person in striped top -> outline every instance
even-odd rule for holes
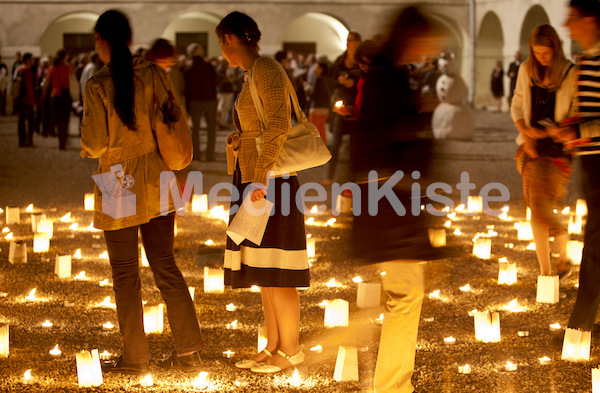
[[[578,124],[553,130],[555,141],[563,142],[566,146],[574,149],[576,154],[581,155],[581,182],[588,207],[588,214],[585,230],[583,255],[579,277],[579,287],[576,301],[568,323],[568,328],[589,331],[594,330],[594,322],[600,298],[600,229],[600,158],[600,99],[600,0],[570,0],[569,12],[565,25],[570,31],[571,39],[575,40],[583,50],[577,84],[576,100]]]

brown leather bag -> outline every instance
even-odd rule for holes
[[[153,131],[159,150],[161,157],[169,169],[174,170],[181,170],[187,167],[191,161],[193,156],[193,146],[188,123],[173,95],[172,91],[167,86],[161,74],[161,70],[155,70],[153,64],[152,68],[154,89],[153,99],[154,103],[154,118]],[[156,87],[156,79],[157,77],[168,94],[166,98],[162,103],[159,98]]]

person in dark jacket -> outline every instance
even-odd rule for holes
[[[214,153],[216,136],[217,97],[216,93],[217,77],[214,67],[209,63],[205,61],[202,47],[197,44],[191,44],[188,48],[188,55],[192,60],[192,65],[184,72],[186,104],[192,120],[192,136],[194,151],[194,160],[201,160],[200,138],[199,135],[201,118],[203,113],[206,122],[207,130],[206,161],[215,161]]]
[[[21,67],[17,71],[18,94],[16,98],[18,118],[18,127],[19,147],[33,147],[33,137],[35,125],[35,108],[37,104],[37,99],[35,93],[35,74],[32,68],[34,63],[34,59],[31,53],[25,53],[23,56],[23,62]]]
[[[326,144],[326,124],[330,113],[331,89],[327,76],[328,72],[328,65],[324,62],[319,62],[315,69],[315,73],[316,79],[310,91],[309,90],[310,104],[309,119],[311,123],[315,124],[319,131],[321,138]]]

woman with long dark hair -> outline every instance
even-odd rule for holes
[[[228,237],[225,254],[225,283],[235,288],[247,288],[253,285],[261,286],[261,296],[267,331],[267,348],[250,358],[236,363],[237,367],[259,373],[275,373],[303,362],[304,354],[299,344],[300,305],[296,288],[309,286],[309,268],[307,254],[303,212],[293,208],[288,214],[284,213],[284,206],[293,206],[299,183],[295,173],[285,177],[270,177],[268,172],[273,169],[284,144],[291,121],[291,110],[286,72],[275,59],[260,56],[258,45],[261,35],[255,21],[247,15],[239,12],[232,12],[219,23],[216,30],[223,55],[232,67],[241,67],[246,73],[245,82],[235,104],[234,123],[240,133],[235,133],[240,141],[234,173],[233,183],[240,197],[250,193],[253,203],[267,196],[267,191],[275,193],[273,213],[270,217],[261,244],[256,244],[246,239],[238,245]],[[262,145],[258,150],[255,136],[263,129],[250,90],[249,83],[254,83],[264,111],[265,122],[262,134]],[[238,210],[241,200],[231,202],[232,211]]]
[[[129,48],[132,36],[128,18],[118,11],[110,10],[100,16],[95,27],[97,54],[106,65],[86,83],[84,94],[84,112],[81,141],[83,157],[99,158],[99,167],[96,174],[94,226],[104,231],[112,272],[120,331],[123,338],[122,356],[105,366],[105,371],[138,374],[147,372],[150,353],[144,330],[138,255],[138,230],[141,234],[150,267],[167,308],[170,325],[176,347],[170,357],[159,364],[165,368],[195,369],[200,366],[199,350],[203,347],[202,338],[194,307],[185,281],[175,262],[173,253],[175,209],[171,200],[168,215],[161,215],[160,196],[160,173],[169,170],[160,156],[152,130],[154,126],[153,111],[155,94],[161,103],[166,101],[172,86],[164,71],[154,64],[132,55]]]
[[[550,275],[552,271],[549,243],[549,237],[554,235],[556,251],[559,255],[554,271],[561,279],[569,275],[571,268],[571,263],[567,256],[568,231],[560,216],[554,214],[553,210],[562,208],[572,170],[570,155],[563,151],[563,144],[554,142],[545,129],[553,126],[543,122],[560,123],[573,113],[572,98],[575,94],[577,73],[576,68],[564,55],[558,34],[551,25],[540,25],[534,29],[529,38],[529,46],[530,58],[519,67],[516,86],[511,106],[511,115],[514,123],[519,132],[518,142],[520,146],[515,157],[518,171],[522,175],[524,199],[531,210],[531,223],[541,275]]]

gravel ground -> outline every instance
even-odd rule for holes
[[[485,215],[470,217],[458,214],[448,232],[448,244],[464,252],[458,257],[426,264],[426,293],[440,289],[440,298],[424,298],[413,382],[418,392],[590,392],[592,367],[597,367],[597,341],[592,340],[592,360],[581,364],[560,361],[560,349],[552,344],[552,339],[562,333],[552,333],[548,326],[553,323],[566,324],[576,296],[577,271],[561,285],[561,302],[551,305],[536,303],[536,278],[538,270],[535,252],[524,249],[530,242],[517,240],[513,221],[525,218],[519,177],[514,168],[514,132],[507,114],[476,112],[477,130],[474,142],[446,142],[436,147],[436,175],[457,184],[461,172],[468,171],[477,188],[493,180],[505,184],[511,191],[509,222]],[[23,214],[22,224],[9,226],[16,240],[28,241],[28,264],[8,264],[9,241],[0,238],[0,294],[0,322],[10,323],[10,358],[0,360],[0,391],[78,391],[75,352],[96,348],[117,354],[120,348],[119,332],[104,330],[101,325],[109,321],[116,325],[116,311],[95,306],[113,291],[97,284],[110,276],[109,262],[98,257],[105,249],[102,233],[85,230],[93,216],[82,208],[83,194],[92,190],[91,175],[97,162],[80,158],[77,137],[72,134],[68,151],[58,152],[56,139],[36,136],[36,148],[17,149],[16,118],[0,118],[0,207],[34,205],[36,211],[56,220],[49,252],[33,254],[29,214]],[[176,257],[189,285],[196,287],[195,304],[206,342],[202,355],[209,383],[202,391],[231,391],[252,392],[279,391],[344,392],[371,391],[380,327],[375,320],[384,309],[361,310],[356,307],[356,286],[351,279],[359,274],[367,282],[377,282],[379,272],[351,261],[346,248],[351,219],[341,216],[333,227],[309,226],[307,231],[317,238],[317,258],[312,265],[312,286],[300,292],[302,309],[301,338],[308,361],[298,368],[302,384],[295,386],[291,370],[275,376],[258,376],[236,369],[232,363],[255,352],[257,326],[262,322],[259,293],[226,289],[224,294],[203,294],[203,266],[210,261],[217,262],[225,241],[225,223],[210,217],[187,215],[177,219]],[[88,391],[139,391],[174,392],[195,390],[191,383],[198,373],[166,372],[152,364],[153,387],[141,387],[139,378],[105,375],[103,385]],[[473,318],[467,313],[474,309],[500,311],[502,342],[484,343],[474,340]],[[339,345],[356,346],[359,351],[359,382],[337,382],[332,379]],[[350,301],[350,327],[325,329],[320,301],[338,298]],[[55,255],[72,254],[79,248],[84,258],[73,260],[73,275],[85,270],[87,281],[60,280],[53,274]],[[488,232],[491,224],[498,235],[492,238],[492,259],[480,260],[471,255],[472,239],[479,232]],[[219,182],[228,181],[224,162],[193,164],[193,169],[202,170],[205,189]],[[502,257],[518,263],[518,283],[512,286],[497,285],[498,259]],[[173,349],[167,319],[164,334],[149,334],[153,359],[161,359]],[[161,301],[148,268],[142,268],[144,298],[150,306]],[[323,179],[324,168],[301,174],[301,182]],[[516,297],[525,310],[511,313],[501,308]],[[26,369],[31,369],[36,384],[23,385],[22,378]],[[470,375],[459,375],[457,367],[469,363],[473,370]],[[47,353],[58,343],[63,354],[55,358]],[[519,365],[515,372],[503,371],[507,360]],[[334,277],[342,286],[332,289],[323,284]],[[29,303],[24,298],[36,287],[37,300]],[[457,344],[444,346],[443,337],[454,336]],[[228,349],[237,352],[232,359],[223,358],[222,352]],[[58,219],[71,211],[73,222],[64,223]],[[228,302],[240,306],[234,313],[224,310]],[[238,319],[238,330],[228,330],[225,325]],[[538,357],[551,357],[550,365],[539,365]],[[50,329],[40,326],[47,318],[55,324]],[[331,217],[326,213],[315,218],[320,224]],[[315,345],[323,345],[322,354],[309,351]],[[473,288],[467,293],[458,289],[467,283]],[[571,205],[577,195],[577,186],[572,186]],[[528,330],[529,337],[518,337],[517,331]],[[74,221],[80,225],[76,232],[68,228]],[[216,243],[210,247],[203,246],[209,238]],[[247,387],[236,387],[236,381],[247,383]],[[227,132],[221,132],[218,141],[223,140]],[[77,125],[74,121],[71,130],[74,135]],[[459,227],[462,235],[452,234]]]

